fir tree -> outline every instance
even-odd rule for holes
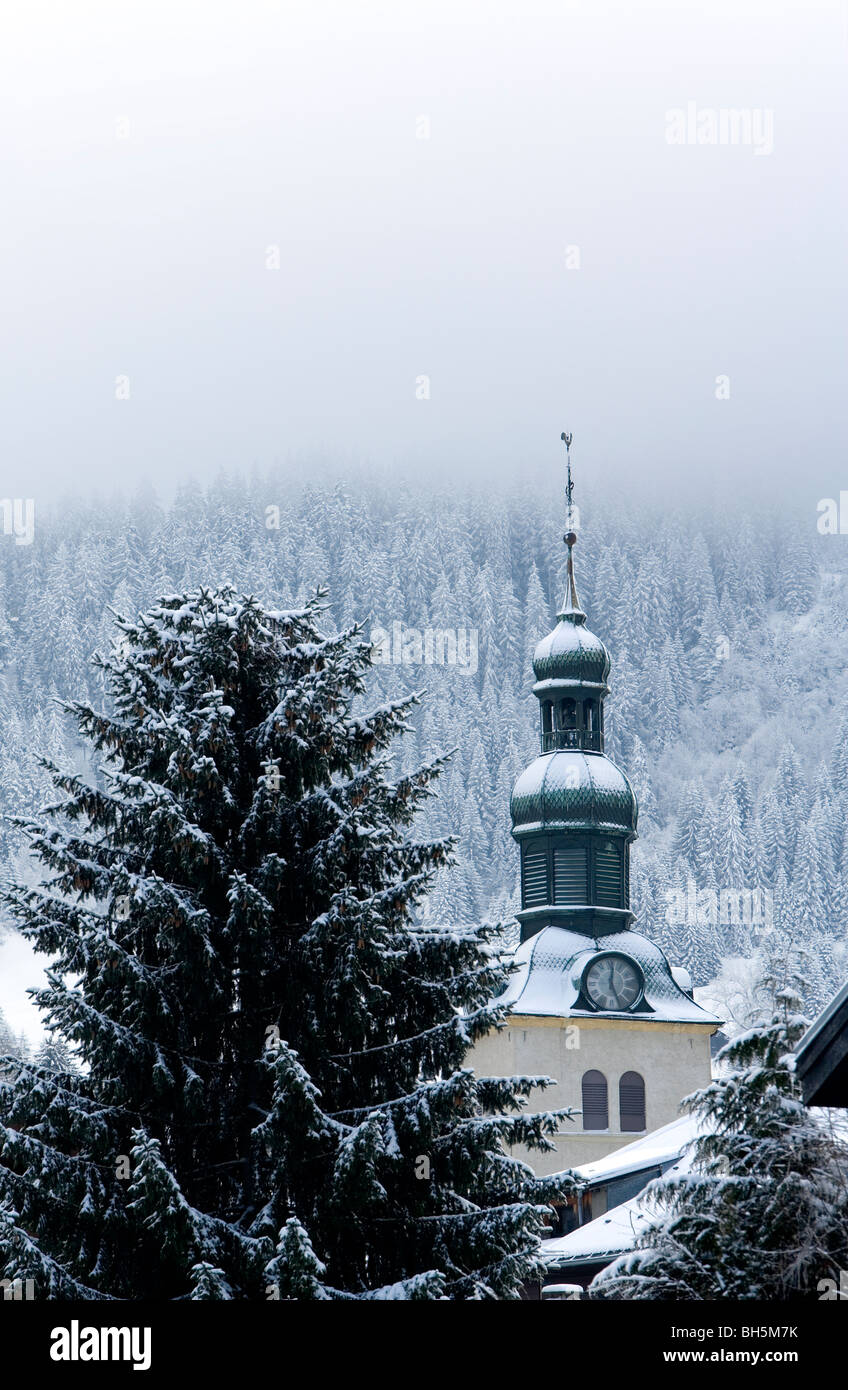
[[[721,887],[732,892],[738,892],[745,879],[745,843],[739,806],[729,781],[727,779],[722,790],[718,811],[719,836],[718,843],[718,864],[717,871],[720,877]]]
[[[800,832],[791,887],[795,905],[794,915],[803,938],[808,940],[827,929],[831,922],[831,900],[833,888],[833,868],[832,859],[820,815],[814,814]]]
[[[843,710],[837,731],[830,761],[833,772],[833,785],[842,798],[844,804],[848,804],[848,703]]]
[[[718,605],[712,566],[707,545],[703,535],[699,533],[693,537],[688,556],[689,561],[684,582],[684,602],[682,620],[685,640],[689,643],[703,639],[704,634],[704,615],[710,608]]]
[[[552,624],[550,605],[544,594],[535,562],[530,571],[524,604],[524,649],[528,656],[531,656],[538,642],[550,631]]]
[[[644,746],[638,736],[634,736],[627,767],[627,773],[637,798],[640,820],[649,821],[656,813],[657,805],[650,776],[649,761]]]
[[[774,882],[779,868],[785,868],[787,851],[783,816],[776,792],[772,788],[764,796],[760,814],[760,822],[762,830],[764,854],[764,870],[768,882]]]
[[[0,1081],[9,1076],[16,1070],[14,1060],[18,1054],[12,1032],[1,1009],[0,1010]]]
[[[505,968],[488,948],[495,929],[415,926],[413,912],[435,870],[450,860],[450,844],[408,838],[413,817],[431,794],[440,761],[392,783],[384,772],[388,745],[407,725],[416,697],[366,713],[362,707],[372,648],[356,630],[322,637],[317,599],[300,612],[272,612],[226,588],[164,598],[137,622],[120,621],[120,644],[100,664],[112,695],[110,711],[72,704],[82,734],[106,759],[102,786],[55,769],[54,780],[63,797],[47,824],[25,823],[33,851],[51,873],[48,882],[6,895],[24,934],[53,964],[37,1002],[86,1064],[77,1076],[26,1067],[0,1093],[0,1268],[8,1278],[33,1278],[41,1298],[264,1299],[271,1272],[291,1288],[311,1273],[327,1297],[512,1298],[536,1268],[542,1204],[563,1188],[506,1156],[511,1144],[549,1150],[557,1116],[522,1113],[537,1078],[480,1079],[461,1064],[470,1045],[502,1017],[492,998],[507,980]]]
[[[35,1055],[35,1065],[50,1073],[72,1073],[77,1069],[69,1048],[57,1033],[49,1036],[42,1042]]]
[[[693,1173],[652,1182],[646,1194],[662,1213],[639,1239],[639,1248],[601,1273],[590,1287],[590,1297],[682,1301],[759,1299],[779,1302],[814,1298],[823,1280],[838,1281],[848,1259],[848,1151],[816,1114],[805,1109],[793,1072],[791,1051],[804,1030],[805,1021],[793,1011],[798,997],[788,988],[778,996],[778,1007],[770,1023],[740,1035],[721,1051],[729,1072],[687,1101],[687,1108],[698,1117],[702,1135],[695,1143]]]
[[[268,1262],[265,1269],[268,1297],[285,1300],[310,1301],[326,1300],[328,1296],[324,1282],[326,1268],[316,1256],[306,1231],[296,1217],[290,1217],[282,1229],[274,1258]]]
[[[740,765],[735,771],[732,781],[732,790],[738,806],[741,826],[743,830],[747,829],[750,820],[752,808],[752,798],[744,767]]]

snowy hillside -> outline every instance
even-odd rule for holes
[[[52,516],[40,515],[33,544],[0,546],[0,654],[4,687],[0,737],[0,784],[5,815],[31,811],[49,799],[49,782],[37,758],[78,765],[80,756],[53,698],[103,695],[88,656],[112,641],[110,607],[131,615],[163,592],[225,578],[279,607],[302,597],[319,582],[330,585],[329,626],[357,619],[384,636],[383,662],[374,667],[375,696],[422,688],[428,693],[401,756],[410,766],[438,751],[458,750],[425,817],[431,833],[456,832],[462,862],[439,882],[425,910],[433,920],[509,916],[515,903],[517,854],[509,833],[508,802],[513,780],[537,750],[537,705],[531,694],[533,645],[552,625],[563,585],[562,507],[557,495],[460,491],[449,493],[373,480],[305,486],[282,476],[183,489],[168,509],[144,492],[128,504],[72,504]],[[821,1005],[848,972],[844,946],[848,917],[848,539],[817,534],[815,516],[686,514],[594,495],[583,501],[583,527],[576,553],[578,589],[591,626],[612,654],[608,751],[636,786],[641,810],[632,884],[639,925],[706,986],[726,956],[779,955],[789,939],[809,949],[807,1009]],[[14,831],[5,822],[0,837],[5,874],[30,875]]]

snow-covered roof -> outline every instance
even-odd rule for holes
[[[829,1003],[820,1013],[807,1030],[796,1046],[796,1053],[801,1054],[825,1028],[829,1020],[846,1005],[848,1005],[848,981],[840,990]]]
[[[573,1266],[602,1261],[608,1263],[618,1256],[633,1250],[639,1237],[656,1218],[658,1211],[656,1203],[641,1193],[564,1236],[542,1243],[541,1257],[550,1270],[559,1270]],[[691,1153],[687,1152],[668,1170],[667,1177],[680,1176],[689,1171],[692,1165]]]
[[[796,1073],[801,1083],[805,1103],[812,1105],[848,1106],[848,984],[847,982],[811,1025],[796,1047]]]
[[[547,926],[517,947],[513,959],[518,968],[498,1001],[517,1014],[562,1017],[595,1017],[595,1012],[578,1006],[583,971],[594,954],[619,952],[633,959],[641,969],[645,981],[644,1001],[647,1006],[621,1012],[604,1011],[604,1018],[653,1018],[661,1021],[688,1022],[717,1026],[721,1021],[689,997],[676,982],[663,952],[655,943],[629,929],[594,938],[559,927]]]
[[[654,1221],[660,1210],[658,1199],[647,1197],[644,1190],[565,1236],[543,1241],[540,1256],[552,1271],[588,1263],[607,1262],[633,1250],[640,1234]],[[684,1175],[692,1170],[694,1163],[693,1141],[704,1132],[704,1122],[694,1115],[686,1115],[616,1151],[573,1171],[579,1178],[595,1187],[619,1177],[647,1168],[662,1167],[667,1178]],[[837,1140],[848,1145],[848,1116],[837,1110],[814,1108],[810,1112]]]
[[[572,1170],[581,1180],[594,1186],[600,1183],[648,1168],[666,1165],[678,1159],[687,1147],[702,1132],[696,1115],[685,1115],[598,1159]]]

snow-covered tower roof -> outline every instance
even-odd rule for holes
[[[579,603],[574,569],[573,488],[570,452],[571,436],[562,435],[567,451],[567,500],[569,529],[563,538],[568,550],[566,591],[555,629],[537,645],[532,665],[536,679],[533,690],[540,703],[540,755],[518,778],[511,797],[512,833],[521,846],[522,878],[520,919],[523,940],[550,924],[596,936],[627,929],[632,921],[629,903],[629,845],[637,833],[637,800],[627,777],[604,755],[604,700],[609,691],[610,656],[603,642],[586,627],[586,615]]]

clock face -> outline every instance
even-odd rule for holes
[[[584,978],[584,988],[589,999],[599,1010],[627,1010],[636,1002],[642,991],[642,980],[637,967],[632,961],[621,955],[610,954],[597,959],[588,966]]]

